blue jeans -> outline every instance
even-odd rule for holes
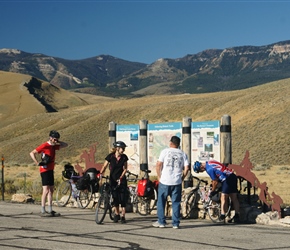
[[[171,197],[172,205],[172,225],[175,226],[179,226],[180,220],[180,204],[181,200],[182,184],[169,186],[170,185],[165,185],[159,182],[158,188],[158,192],[157,209],[158,221],[159,223],[164,225],[166,224],[165,209],[167,198],[169,196]]]

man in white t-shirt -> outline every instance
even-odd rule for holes
[[[170,141],[169,148],[164,149],[161,153],[157,162],[156,167],[156,172],[159,180],[158,191],[157,210],[158,220],[152,224],[155,227],[164,228],[166,224],[165,211],[165,207],[168,195],[170,196],[172,203],[172,227],[178,230],[180,222],[180,207],[182,188],[182,182],[184,178],[187,174],[189,170],[189,164],[187,155],[179,148],[180,144],[180,138],[176,136],[172,136]]]

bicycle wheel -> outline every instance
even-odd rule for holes
[[[93,192],[92,189],[92,185],[89,185],[87,189],[83,190],[79,190],[79,195],[77,200],[78,202],[78,206],[83,209],[87,207],[92,199]]]
[[[135,193],[132,199],[133,212],[136,213],[138,212],[138,197]]]
[[[108,208],[108,196],[106,192],[103,192],[99,198],[96,208],[95,220],[97,224],[101,224],[103,221],[106,215]]]
[[[137,197],[136,210],[140,215],[145,216],[150,214],[154,208],[156,204],[157,200],[157,194],[155,190],[154,191],[154,195],[150,197]]]
[[[210,200],[209,204],[207,208],[207,211],[209,216],[212,221],[216,223],[219,222],[226,222],[223,220],[224,221],[220,221],[221,209],[221,205],[220,201],[218,202],[217,202]],[[226,212],[225,213],[225,217],[229,217],[231,210],[231,200],[229,196],[228,201],[228,208]]]
[[[197,198],[198,196],[196,190],[195,192],[189,193],[186,198],[184,202],[186,203],[183,206],[182,217],[184,219],[189,217],[192,211],[196,206],[197,202]]]
[[[220,218],[221,211],[221,207],[220,202],[217,202],[210,200],[208,205],[207,208],[207,212],[209,216],[209,217],[214,223],[219,222],[220,222],[219,218]]]
[[[115,212],[115,207],[113,203],[113,198],[111,194],[109,195],[108,204],[109,216],[111,220],[114,220]]]
[[[147,216],[146,215],[150,214],[150,207],[151,199],[150,199],[147,197],[138,197],[137,200],[137,204],[136,209],[139,214],[143,216]]]
[[[69,201],[72,194],[72,189],[71,184],[69,180],[65,180],[67,181],[62,182],[58,187],[56,195],[56,201],[58,206],[60,207],[64,207],[68,202]]]

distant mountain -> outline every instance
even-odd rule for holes
[[[149,65],[137,62],[131,62],[107,55],[103,55],[81,60],[69,60],[38,54],[27,53],[16,49],[0,49],[0,70],[30,75],[68,90],[107,96],[139,96],[151,94],[188,93],[203,93],[243,89],[277,80],[290,78],[290,40],[263,46],[242,46],[224,49],[211,49],[195,54],[176,59],[160,59]]]

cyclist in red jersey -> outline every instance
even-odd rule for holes
[[[39,166],[40,173],[42,181],[42,188],[43,186],[41,201],[41,216],[59,216],[60,214],[52,210],[52,200],[54,188],[54,177],[55,155],[55,151],[68,146],[66,142],[59,141],[60,135],[57,131],[53,130],[49,132],[49,140],[46,142],[40,145],[36,148],[30,152],[30,155],[35,164]],[[41,154],[41,161],[39,162],[36,158],[36,154]],[[45,209],[46,199],[48,203],[48,210]]]

